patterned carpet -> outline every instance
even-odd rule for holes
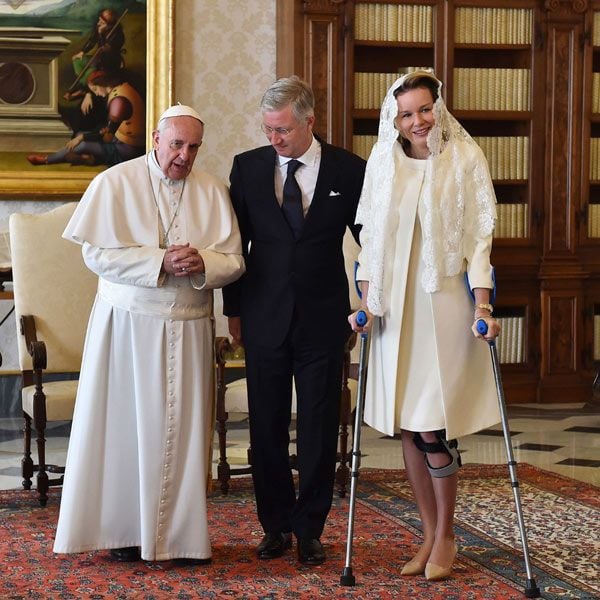
[[[469,466],[462,469],[457,516],[459,553],[453,578],[443,582],[429,582],[422,577],[406,578],[398,576],[399,566],[413,554],[419,541],[418,522],[408,486],[401,471],[363,471],[360,476],[355,531],[353,566],[357,587],[340,587],[339,580],[344,561],[348,499],[336,499],[323,539],[328,553],[328,562],[316,568],[299,566],[293,551],[280,560],[258,561],[252,551],[262,535],[255,516],[251,485],[248,478],[234,478],[229,497],[213,493],[209,506],[214,563],[201,567],[179,567],[170,562],[123,564],[112,562],[104,552],[65,556],[51,553],[60,496],[53,490],[47,509],[40,508],[33,494],[20,491],[0,491],[0,597],[8,599],[35,598],[145,599],[149,600],[229,597],[255,599],[296,598],[407,598],[456,600],[471,599],[523,599],[524,571],[509,479],[506,466]],[[535,578],[545,599],[588,599],[600,598],[599,488],[558,476],[527,465],[518,468]]]

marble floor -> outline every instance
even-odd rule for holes
[[[528,463],[582,481],[600,486],[600,405],[566,404],[549,405],[518,405],[509,407],[511,437],[515,458],[520,463]],[[20,465],[22,446],[21,421],[17,419],[0,419],[0,489],[15,489],[21,486]],[[506,452],[502,427],[498,426],[460,439],[460,447],[463,463],[506,464]],[[361,442],[362,466],[380,468],[403,468],[401,449],[399,441],[381,434],[364,425]],[[227,448],[228,460],[232,466],[244,465],[248,444],[247,414],[230,414],[227,438]],[[50,428],[47,439],[47,462],[55,461],[59,464],[64,464],[70,423],[54,423]],[[214,467],[215,478],[218,447],[215,442]]]

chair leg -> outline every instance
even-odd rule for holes
[[[33,400],[33,423],[37,435],[36,439],[38,458],[38,471],[36,476],[36,480],[40,506],[46,506],[48,498],[49,480],[46,469],[45,448],[45,431],[47,423],[46,412],[46,399],[42,389],[41,380],[41,374],[36,379],[36,389]]]
[[[220,453],[219,462],[217,466],[217,477],[219,481],[222,494],[227,496],[229,489],[229,482],[231,475],[231,468],[227,460],[225,448],[226,430],[224,423],[218,422],[217,426],[219,439]]]
[[[38,458],[38,470],[36,478],[39,500],[41,506],[46,506],[48,498],[49,480],[46,469],[45,454],[45,424],[36,426],[37,435],[36,442],[37,442]]]
[[[340,418],[338,438],[339,449],[338,454],[339,465],[336,471],[335,478],[338,490],[338,494],[341,498],[345,497],[350,474],[348,464],[349,460],[348,451],[348,426],[350,421],[351,407],[351,393],[348,385],[349,367],[350,359],[349,350],[346,350],[344,360],[340,402]]]
[[[339,447],[338,458],[339,464],[335,474],[335,479],[337,486],[338,494],[340,498],[345,498],[347,487],[350,475],[350,470],[348,466],[348,454],[347,450],[348,430],[347,424],[343,423],[340,424],[339,441]]]
[[[217,477],[219,481],[222,494],[227,496],[229,489],[229,482],[231,475],[231,468],[227,460],[226,449],[227,426],[228,414],[225,408],[225,397],[226,389],[224,373],[224,363],[218,360],[216,371],[216,385],[217,389],[216,394],[216,426],[218,435],[219,449],[219,462],[217,468]]]
[[[23,413],[24,417],[24,427],[23,431],[24,437],[24,446],[23,455],[21,463],[23,481],[22,482],[23,488],[30,491],[32,484],[31,478],[33,477],[34,469],[34,465],[31,456],[31,417],[25,413]]]

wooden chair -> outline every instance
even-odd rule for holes
[[[97,287],[97,277],[85,267],[79,246],[60,237],[75,208],[76,203],[69,203],[43,214],[12,214],[9,219],[15,312],[17,322],[19,363],[22,374],[22,402],[24,421],[24,452],[22,460],[23,488],[31,490],[33,473],[37,470],[36,485],[41,506],[46,506],[49,486],[61,485],[64,477],[49,479],[48,473],[64,473],[64,467],[46,463],[45,431],[48,422],[72,420],[78,381],[74,380],[44,381],[43,372],[70,374],[79,372],[88,318]],[[31,455],[32,421],[36,431],[37,453],[37,465],[33,461]]]
[[[247,450],[247,466],[241,467],[230,467],[227,456],[227,423],[232,405],[227,396],[228,387],[236,390],[237,400],[232,403],[236,412],[247,412],[247,400],[245,394],[245,379],[238,379],[227,385],[226,369],[231,366],[243,369],[244,361],[234,357],[233,349],[228,338],[224,337],[217,337],[215,344],[217,393],[216,404],[216,426],[219,444],[219,462],[217,468],[217,475],[222,494],[227,494],[229,490],[229,480],[234,475],[252,474],[252,459],[251,446]],[[337,460],[339,464],[336,471],[336,485],[339,496],[345,497],[350,474],[349,463],[349,439],[348,426],[351,422],[353,408],[356,402],[357,382],[350,378],[351,367],[351,351],[356,342],[356,335],[352,333],[346,345],[344,357],[342,380],[340,384],[340,423],[338,437],[338,449]],[[290,464],[293,469],[296,465],[296,455],[290,455]]]

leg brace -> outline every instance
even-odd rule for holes
[[[434,432],[438,438],[438,442],[425,442],[420,434],[415,431],[413,440],[417,448],[424,453],[445,453],[451,460],[447,465],[439,468],[435,468],[430,465],[426,455],[425,460],[430,474],[434,477],[441,478],[450,476],[457,472],[462,465],[461,459],[458,450],[458,443],[456,439],[448,441],[445,436],[445,430],[439,430]]]

